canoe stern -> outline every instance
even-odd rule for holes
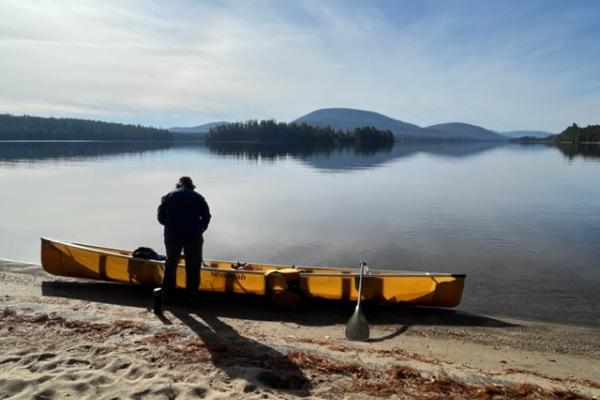
[[[438,277],[436,288],[432,305],[439,307],[455,307],[460,304],[464,287],[465,275],[456,275],[451,277],[453,279],[440,280]]]

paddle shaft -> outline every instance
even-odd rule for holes
[[[363,261],[360,265],[359,285],[358,292],[358,297],[357,306],[355,307],[359,308],[360,306],[362,294],[362,284],[363,280],[364,268],[366,265]]]

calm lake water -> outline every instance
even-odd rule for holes
[[[210,204],[213,220],[205,239],[205,258],[328,266],[358,266],[362,260],[373,266],[407,270],[453,272],[468,274],[461,310],[531,319],[600,326],[600,158],[573,155],[545,146],[471,144],[415,145],[401,143],[383,152],[357,154],[349,149],[339,152],[233,147],[89,142],[85,143],[0,143],[0,257],[38,262],[40,236],[132,249],[144,245],[163,252],[161,227],[156,220],[156,209],[162,195],[171,189],[179,176],[189,174]]]

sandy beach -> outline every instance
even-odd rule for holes
[[[458,311],[403,307],[366,306],[365,312],[371,326],[371,340],[367,342],[348,342],[344,336],[345,324],[353,309],[353,304],[313,302],[294,312],[273,309],[262,298],[204,295],[196,306],[167,306],[162,317],[152,314],[152,293],[146,288],[55,277],[44,272],[39,265],[0,260],[0,399],[61,399],[65,398],[122,399],[192,399],[267,398],[364,399],[368,398],[479,399],[525,398],[532,399],[600,399],[600,332],[593,328],[548,324],[469,314]]]

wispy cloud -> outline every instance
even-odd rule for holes
[[[370,109],[423,125],[460,119],[498,130],[524,128],[558,130],[569,122],[593,123],[600,105],[597,76],[600,72],[600,52],[596,43],[600,33],[600,4],[582,1],[563,3],[541,1],[455,2],[340,2],[298,1],[294,2],[92,1],[0,1],[0,106],[3,112],[78,116],[138,122],[164,126],[194,124],[223,119],[272,118],[287,120],[319,107],[340,106]]]

